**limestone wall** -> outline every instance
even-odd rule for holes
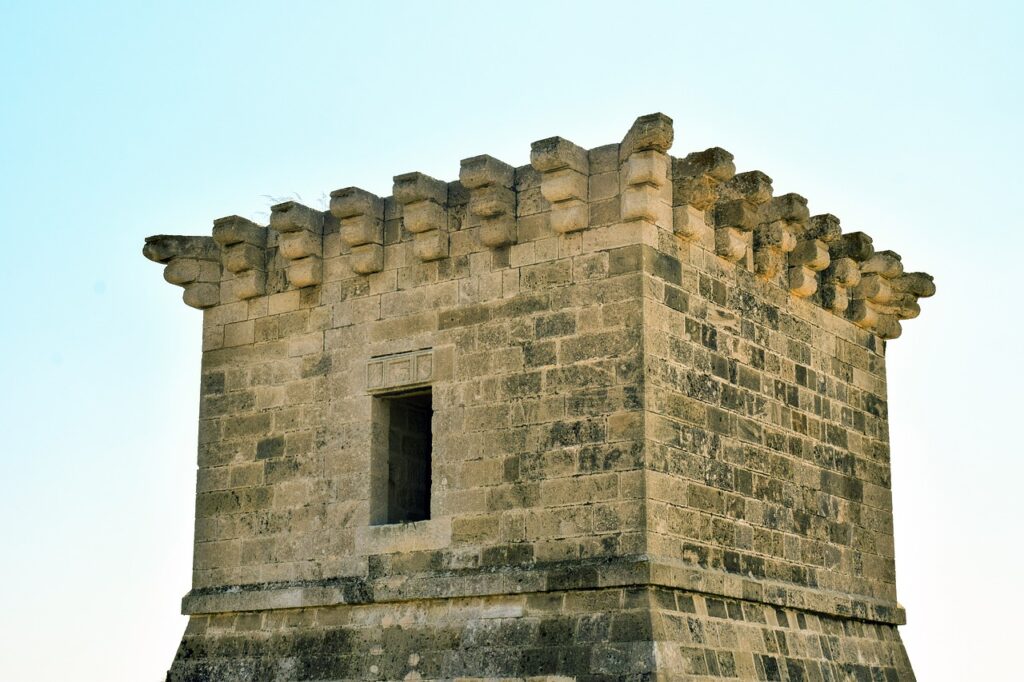
[[[643,625],[626,649],[591,646],[574,665],[570,644],[548,644],[536,673],[608,675],[603,657],[627,656],[630,672],[768,678],[788,665],[834,675],[859,664],[872,676],[911,675],[894,625],[904,621],[895,593],[885,376],[885,345],[935,290],[929,275],[905,272],[900,255],[879,250],[863,232],[844,233],[832,214],[811,215],[803,196],[774,196],[770,178],[757,170],[737,174],[731,153],[715,148],[674,159],[672,120],[656,114],[639,118],[620,143],[587,150],[556,136],[533,144],[530,165],[516,168],[486,155],[465,159],[457,182],[444,182],[416,172],[395,176],[393,196],[378,197],[353,186],[333,192],[329,212],[287,202],[274,207],[268,227],[232,215],[214,222],[212,237],[157,236],[147,239],[146,256],[165,265],[165,279],[184,288],[185,303],[204,310],[202,392],[193,589],[183,606],[194,617],[175,668],[182,679],[218,659],[223,680],[232,665],[284,665],[284,654],[227,655],[218,649],[241,636],[259,645],[294,618],[296,634],[376,643],[402,614],[452,608],[466,623],[450,642],[441,631],[358,664],[406,671],[409,666],[441,677],[527,674],[529,648],[545,625],[522,606],[549,599],[571,601],[618,589],[607,614],[612,629],[635,588],[642,591]],[[429,520],[387,525],[388,395],[429,387],[433,412]],[[488,627],[521,644],[515,655],[487,649]],[[473,610],[517,610],[495,625]],[[568,629],[579,639],[589,626],[582,616]],[[594,602],[587,618],[599,618],[605,606]],[[790,640],[785,627],[813,631]],[[320,619],[345,625],[333,635]]]
[[[281,231],[266,231],[265,295],[214,305],[205,311],[203,375],[194,586],[198,589],[367,575],[370,555],[400,570],[481,568],[601,556],[641,554],[643,550],[642,475],[641,275],[633,247],[640,233],[619,223],[615,186],[607,199],[590,205],[594,215],[585,232],[559,236],[549,225],[550,206],[541,193],[541,176],[529,166],[514,170],[516,244],[484,245],[487,222],[463,184],[433,185],[444,201],[421,200],[443,212],[446,229],[409,232],[402,219],[408,207],[391,198],[372,201],[381,207],[379,271],[360,274],[358,250],[345,239],[351,197],[368,198],[354,189],[335,193],[334,215],[322,215],[321,284],[305,287],[289,286],[291,262],[281,256]],[[373,412],[376,390],[431,384],[434,413],[434,459],[431,521],[399,527],[372,527],[374,441],[382,436]],[[396,383],[386,375],[408,352],[424,348],[426,374]],[[596,185],[617,174],[617,145],[586,154],[594,163]],[[444,233],[447,256],[427,261],[417,246],[428,232]],[[221,299],[235,298],[238,275],[224,270]]]
[[[868,614],[883,620],[902,619],[896,601],[885,376],[884,342],[871,333],[715,255],[708,244],[679,242],[663,232],[660,250],[680,260],[682,278],[651,281],[651,295],[645,300],[646,430],[649,553],[654,556],[726,573],[734,597],[753,594],[779,604],[810,606],[830,612]],[[723,577],[713,574],[703,578],[717,584]]]
[[[170,682],[203,682],[210,680],[341,680],[525,679],[534,682],[641,680],[891,680],[914,679],[895,627],[832,618],[795,610],[668,589],[637,587],[408,602],[393,604],[282,610],[193,617],[181,645]]]

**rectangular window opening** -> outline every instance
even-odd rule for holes
[[[372,522],[376,524],[394,524],[426,520],[430,518],[432,431],[431,425],[433,413],[431,390],[427,388],[413,392],[382,397],[376,400],[386,447],[381,447],[383,457],[378,457],[379,479],[374,491]]]

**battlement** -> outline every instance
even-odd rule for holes
[[[898,253],[875,250],[871,236],[844,231],[831,213],[813,214],[800,194],[774,195],[771,178],[758,170],[737,173],[732,154],[716,147],[674,158],[672,119],[654,114],[638,118],[620,142],[588,150],[558,136],[533,143],[529,165],[516,167],[485,154],[464,159],[455,182],[412,172],[395,176],[391,197],[349,186],[332,192],[327,212],[289,201],[274,206],[266,227],[235,215],[217,219],[209,236],[150,236],[143,250],[184,293],[185,304],[204,310],[193,587],[182,603],[190,622],[168,679],[542,679],[784,679],[913,679],[896,626],[905,620],[896,597],[886,383],[886,343],[936,290],[930,275],[906,272]]]
[[[924,272],[905,272],[899,253],[875,250],[873,238],[863,232],[843,232],[838,218],[828,213],[811,215],[804,197],[792,193],[774,197],[771,178],[759,170],[737,173],[732,154],[718,147],[673,158],[667,153],[674,140],[673,120],[661,113],[639,117],[620,143],[586,150],[559,136],[532,143],[530,165],[517,168],[485,154],[462,160],[458,181],[446,182],[415,172],[395,176],[392,196],[380,197],[354,186],[331,192],[330,210],[324,213],[291,201],[273,207],[268,228],[234,215],[214,220],[213,238],[157,235],[146,239],[145,257],[165,265],[165,279],[184,288],[185,304],[204,309],[345,279],[354,274],[370,276],[420,262],[451,261],[489,250],[514,258],[554,235],[564,235],[567,250],[574,240],[610,239],[608,227],[636,222],[651,224],[727,263],[749,271],[798,298],[805,299],[887,340],[901,336],[901,323],[920,314],[919,299],[936,293],[932,277]]]

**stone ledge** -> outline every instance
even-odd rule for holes
[[[906,624],[905,611],[901,606],[887,601],[770,581],[748,579],[719,571],[637,557],[614,560],[571,561],[498,569],[475,569],[373,579],[354,577],[294,583],[270,583],[191,591],[182,600],[182,614],[189,615],[423,600],[642,586],[674,588],[709,595],[739,599],[863,621],[897,625]]]
[[[452,533],[451,516],[415,522],[368,526],[357,528],[355,540],[355,551],[357,555],[364,556],[404,552],[438,550],[450,546]]]

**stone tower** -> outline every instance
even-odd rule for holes
[[[414,173],[398,175],[388,198],[353,187],[332,192],[329,212],[287,202],[273,207],[268,227],[234,215],[213,221],[212,237],[154,236],[143,251],[204,315],[193,587],[182,603],[189,622],[168,680],[517,679],[560,680],[911,680],[913,674],[897,629],[905,614],[896,601],[884,349],[934,289],[931,276],[905,272],[899,254],[875,250],[868,234],[842,231],[835,215],[810,215],[803,196],[773,196],[771,178],[757,170],[736,174],[732,154],[718,148],[672,157],[672,120],[655,113],[638,119],[620,143],[586,150],[559,136],[533,143],[530,165],[516,168],[484,154],[463,160],[457,182]]]

